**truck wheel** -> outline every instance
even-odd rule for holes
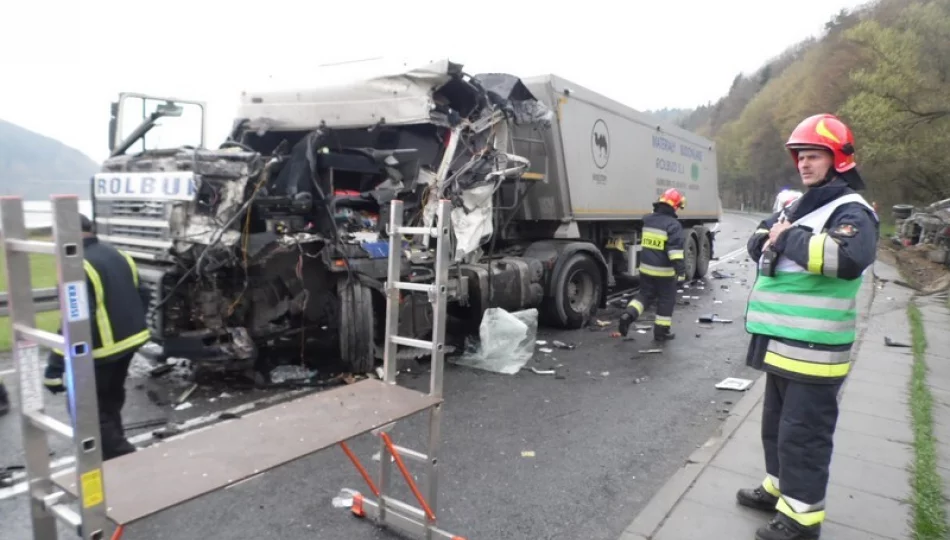
[[[705,277],[708,272],[709,266],[711,259],[711,243],[709,237],[705,228],[701,226],[695,228],[698,241],[698,250],[696,260],[695,278],[698,279]]]
[[[340,304],[340,317],[339,334],[340,356],[345,365],[355,374],[362,374],[371,372],[375,366],[375,335],[374,314],[371,289],[355,279],[349,282],[345,279],[341,279],[338,283],[337,287]]]
[[[541,307],[541,313],[547,324],[561,328],[576,329],[585,326],[596,312],[600,298],[603,285],[600,270],[596,262],[589,256],[583,253],[574,253],[564,264],[554,281],[551,295],[545,297]]]
[[[686,267],[686,274],[685,276],[687,281],[692,280],[696,274],[697,266],[697,252],[698,250],[696,238],[695,234],[686,234],[686,244],[684,247],[684,263]]]

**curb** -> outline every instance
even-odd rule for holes
[[[672,476],[657,492],[621,535],[621,540],[637,540],[642,538],[649,539],[659,529],[678,502],[692,486],[698,477],[742,424],[761,400],[764,394],[764,384],[765,374],[762,374],[738,401],[727,418],[720,426],[717,433],[688,457],[684,466],[676,471]]]
[[[682,498],[747,418],[763,398],[766,374],[763,373],[737,402],[729,416],[720,426],[717,433],[687,458],[686,464],[675,472],[662,486],[621,534],[619,540],[649,540],[660,528]],[[872,264],[870,297],[865,307],[866,319],[870,316],[872,306],[876,297],[878,277],[874,273]],[[867,321],[863,326],[852,350],[852,356],[856,354],[866,335]],[[838,401],[843,397],[848,381],[847,379],[839,392]]]

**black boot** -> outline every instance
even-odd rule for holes
[[[781,513],[777,513],[775,517],[766,525],[758,529],[755,536],[756,540],[818,540],[820,535],[821,524],[807,527],[800,524],[789,517]]]
[[[658,342],[673,340],[675,337],[675,333],[672,332],[670,327],[666,326],[654,326],[654,340]]]
[[[9,397],[7,390],[4,384],[0,381],[0,416],[7,414],[10,408]]]
[[[740,505],[759,510],[774,512],[779,498],[767,492],[761,485],[753,489],[741,489],[736,493],[737,501]]]

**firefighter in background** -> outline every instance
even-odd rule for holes
[[[9,396],[2,377],[0,377],[0,416],[5,415],[9,410]]]
[[[91,306],[90,315],[102,454],[104,461],[135,451],[135,447],[125,438],[121,413],[126,397],[125,385],[130,364],[135,353],[151,337],[146,325],[146,314],[149,292],[140,282],[136,265],[131,257],[110,245],[100,242],[95,235],[92,222],[85,216],[81,216],[87,289]],[[62,351],[52,350],[49,356],[43,383],[50,392],[57,394],[66,390],[63,378],[65,369]]]
[[[760,486],[737,491],[738,504],[775,513],[773,519],[755,533],[758,540],[817,540],[825,517],[825,499],[838,410],[837,394],[850,369],[850,355],[856,333],[856,300],[864,272],[875,260],[879,231],[878,217],[869,203],[856,192],[866,187],[856,169],[853,134],[843,122],[831,115],[815,115],[799,123],[786,143],[807,191],[785,212],[787,219],[779,220],[779,212],[759,224],[748,243],[748,253],[760,265],[747,308],[745,329],[752,335],[747,355],[747,365],[767,372],[762,421],[762,437],[767,475]]]
[[[670,188],[653,204],[654,212],[644,217],[641,256],[639,268],[640,276],[640,288],[638,294],[629,304],[620,319],[619,332],[613,333],[614,337],[626,336],[632,323],[637,320],[651,303],[656,301],[656,314],[654,326],[654,340],[659,341],[671,340],[676,336],[671,330],[673,313],[676,299],[677,285],[685,280],[684,244],[685,236],[682,225],[679,221],[675,211],[685,209],[686,203],[684,195],[674,188]]]

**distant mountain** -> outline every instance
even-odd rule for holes
[[[26,200],[48,200],[51,194],[75,194],[87,199],[90,192],[89,178],[99,170],[99,164],[81,152],[56,140],[39,134],[9,122],[0,119],[0,195],[20,195]]]
[[[664,122],[672,123],[678,126],[683,127],[685,121],[696,109],[668,108],[664,108],[659,110],[646,111],[647,113],[652,115]]]

